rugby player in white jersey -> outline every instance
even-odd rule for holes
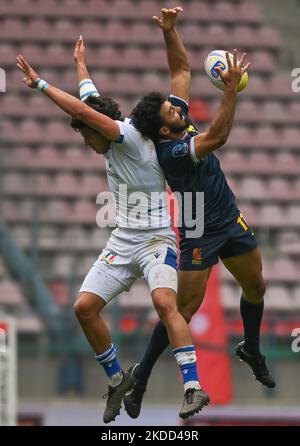
[[[117,228],[113,232],[105,248],[85,278],[75,305],[75,311],[85,335],[95,353],[96,360],[102,365],[109,380],[108,400],[102,421],[106,423],[114,420],[119,413],[124,395],[132,387],[134,378],[122,370],[108,329],[100,314],[108,302],[120,293],[129,289],[137,278],[144,276],[149,286],[154,306],[167,331],[172,348],[183,378],[185,396],[179,416],[187,418],[200,410],[209,403],[209,398],[200,386],[197,373],[195,348],[192,341],[188,325],[178,311],[176,304],[177,278],[177,243],[175,235],[170,226],[170,219],[167,209],[166,194],[163,201],[153,199],[153,192],[165,192],[165,179],[157,159],[153,143],[149,140],[145,140],[128,119],[124,121],[114,120],[100,112],[106,108],[106,98],[96,97],[90,98],[89,105],[42,80],[24,58],[21,54],[17,58],[17,66],[25,75],[23,81],[28,87],[39,89],[64,111],[73,118],[73,126],[79,129],[87,144],[106,156],[108,180],[117,204]],[[143,192],[148,207],[141,208],[140,219],[132,218],[131,208],[123,205],[126,200],[119,195],[119,185],[126,185],[129,192]],[[83,83],[81,85],[81,95],[84,100],[85,91],[92,85]],[[113,101],[109,100],[112,110],[114,107]]]

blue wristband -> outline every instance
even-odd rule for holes
[[[45,81],[41,79],[38,79],[35,83],[35,87],[42,92],[44,92],[48,86],[49,84]]]

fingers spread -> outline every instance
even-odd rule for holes
[[[232,63],[230,58],[229,53],[230,52],[226,51],[226,57],[228,68],[229,69],[233,68],[232,67]]]
[[[242,70],[243,73],[247,72],[251,66],[251,63],[248,63]]]
[[[240,59],[239,67],[243,67],[246,57],[246,53],[243,53],[241,60]]]
[[[237,49],[234,49],[233,58],[233,67],[236,68],[237,68]]]

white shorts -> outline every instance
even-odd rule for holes
[[[178,254],[176,234],[170,228],[166,228],[153,230],[133,230],[117,228],[112,233],[104,249],[88,273],[81,287],[80,292],[91,292],[101,297],[104,301],[108,302],[122,292],[128,291],[137,278],[144,276],[148,283],[151,292],[157,288],[170,288],[177,292],[177,252]]]

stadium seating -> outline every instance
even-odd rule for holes
[[[19,245],[26,250],[30,250],[33,209],[37,209],[40,226],[38,242],[41,259],[41,271],[61,304],[68,302],[68,282],[78,252],[82,253],[76,275],[79,283],[104,245],[111,229],[99,229],[95,224],[99,207],[96,203],[97,193],[108,189],[105,173],[105,159],[83,146],[81,136],[70,128],[68,118],[41,94],[27,90],[21,81],[22,76],[15,67],[15,56],[21,52],[36,67],[43,78],[66,91],[78,95],[78,85],[73,59],[74,45],[80,33],[85,37],[88,49],[88,62],[95,84],[101,93],[111,95],[120,103],[123,113],[128,115],[140,96],[154,89],[169,94],[170,82],[162,36],[152,23],[152,16],[159,12],[162,3],[156,0],[2,0],[0,6],[0,59],[7,72],[7,93],[1,96],[3,120],[1,124],[4,199],[3,215]],[[279,54],[284,51],[281,37],[276,29],[268,24],[262,13],[259,2],[246,0],[234,1],[193,1],[185,1],[179,28],[189,51],[193,71],[192,88],[195,114],[203,129],[219,107],[222,93],[210,84],[204,72],[204,58],[213,48],[236,47],[247,51],[252,67],[248,87],[239,96],[235,125],[225,146],[217,154],[233,188],[245,217],[254,228],[266,255],[264,266],[268,287],[266,307],[269,311],[293,311],[300,308],[299,268],[300,252],[300,208],[299,204],[300,186],[300,105],[290,87],[290,76],[278,70]],[[238,311],[240,289],[233,284],[231,275],[222,270],[222,299],[227,311]],[[3,281],[0,264],[0,304],[21,307],[24,303],[21,293],[7,278]],[[151,303],[144,284],[138,283],[133,291],[120,299],[121,307],[148,307]],[[42,328],[40,319],[26,311],[20,320],[20,329],[39,332]],[[204,113],[196,111],[200,100]]]
[[[4,306],[21,306],[24,302],[23,296],[20,289],[19,288],[16,284],[8,280],[5,280],[0,282],[0,304]]]
[[[15,318],[16,324],[16,329],[18,334],[37,334],[41,333],[44,329],[44,324],[40,317],[31,310],[28,306],[21,290],[18,284],[10,279],[2,278],[0,281],[0,301],[1,309],[7,313],[13,313]]]
[[[237,311],[239,308],[240,303],[241,291],[235,284],[225,283],[222,286],[221,290],[222,302],[224,306],[227,310]]]
[[[287,288],[283,286],[272,285],[267,288],[265,299],[265,304],[266,310],[281,311],[279,312],[285,311],[289,312],[294,310],[293,300],[291,297]]]

